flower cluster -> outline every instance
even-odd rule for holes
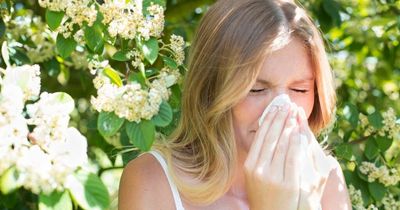
[[[370,135],[375,132],[376,132],[381,136],[388,136],[388,138],[394,138],[400,134],[400,123],[397,122],[396,116],[394,111],[393,108],[389,108],[387,111],[382,113],[383,121],[382,119],[383,126],[381,129],[377,130],[373,127],[370,124],[366,115],[360,114],[359,119],[360,117],[361,126],[365,131],[364,130],[364,135]]]
[[[400,182],[400,174],[397,169],[393,168],[389,169],[384,165],[377,167],[373,163],[364,161],[365,162],[362,162],[359,168],[360,172],[368,176],[368,181],[370,182],[374,182],[375,180],[379,180],[378,181],[386,186],[390,186],[395,185]]]
[[[349,194],[351,200],[352,206],[353,204],[354,209],[359,210],[364,209],[364,203],[362,198],[361,191],[356,189],[353,185],[350,184],[348,188]]]
[[[22,16],[17,16],[9,21],[7,26],[8,40],[10,46],[16,46],[21,47],[26,50],[26,54],[29,58],[32,63],[40,63],[46,61],[54,56],[55,52],[54,45],[54,38],[55,34],[47,29],[46,25],[39,16],[34,16],[32,10],[27,10],[26,14]],[[25,43],[20,37],[24,37],[30,41]]]
[[[64,21],[62,25],[58,28],[58,32],[62,34],[66,38],[70,37],[74,30],[74,25],[78,25],[81,28],[85,22],[88,26],[92,26],[96,20],[97,16],[97,12],[94,1],[90,0],[55,0],[57,1],[51,0],[39,0],[39,5],[52,11],[57,11],[65,13]]]
[[[40,88],[40,70],[38,65],[25,65],[20,67],[10,67],[5,70],[0,69],[4,76],[1,80],[0,105],[0,157],[2,161],[0,163],[0,175],[9,170],[16,170],[18,173],[18,185],[30,190],[35,193],[49,193],[55,190],[62,190],[67,177],[80,167],[87,163],[87,143],[85,137],[80,134],[78,130],[68,126],[69,120],[69,115],[74,108],[74,101],[70,96],[64,93],[42,93],[39,98]],[[34,100],[40,98],[37,102],[24,105],[29,101]]]
[[[396,116],[394,111],[393,108],[389,108],[387,111],[382,114],[384,127],[380,130],[379,134],[382,136],[384,136],[386,132],[387,133],[389,138],[394,138],[395,136],[400,134],[400,124],[396,122]]]
[[[101,4],[97,5],[99,10],[96,9],[97,2],[93,0],[39,0],[39,5],[52,11],[60,11],[65,13],[64,21],[58,31],[66,38],[70,37],[72,34],[79,44],[82,40],[82,31],[74,31],[74,25],[78,25],[81,29],[85,22],[88,26],[92,26],[96,20],[98,12],[102,13],[103,18],[102,22],[108,27],[107,30],[111,37],[116,37],[118,34],[121,38],[128,39],[133,39],[138,35],[147,40],[151,37],[160,37],[164,27],[164,8],[158,4],[153,4],[146,8],[147,11],[144,15],[142,11],[143,10],[142,1],[106,0]]]
[[[170,39],[170,46],[174,53],[174,58],[176,61],[178,65],[182,65],[185,57],[184,53],[184,49],[185,43],[183,37],[179,36],[173,34]]]
[[[387,193],[383,199],[382,198],[382,203],[384,207],[385,210],[396,210],[400,209],[400,202],[397,198],[397,201],[391,193]]]
[[[103,111],[108,112],[115,112],[116,115],[122,118],[125,118],[130,121],[140,122],[141,119],[145,119],[149,120],[158,113],[159,107],[163,100],[167,101],[170,95],[170,91],[168,88],[177,82],[179,78],[179,72],[165,68],[162,69],[157,78],[148,83],[149,89],[145,90],[138,82],[131,82],[120,87],[112,83],[106,76],[99,74],[94,80],[94,85],[97,90],[97,97],[92,97],[91,102],[93,107],[99,112]]]
[[[95,55],[88,59],[88,69],[89,69],[91,74],[94,75],[99,71],[104,70],[108,65],[109,67],[109,61],[107,60],[102,60],[99,55]]]
[[[103,22],[106,25],[108,25],[108,31],[111,37],[115,37],[118,35],[125,39],[134,39],[138,35],[142,37],[147,41],[151,36],[156,38],[160,37],[162,32],[164,28],[164,9],[161,5],[153,4],[147,8],[148,14],[143,14],[142,9],[143,11],[142,1],[117,1],[107,0],[99,6],[100,10],[104,17]]]
[[[372,204],[370,205],[366,208],[364,206],[364,202],[362,198],[362,194],[360,190],[355,188],[354,186],[350,184],[348,187],[349,194],[353,208],[353,209],[358,210],[378,210],[378,208],[376,206]]]
[[[68,6],[69,1],[63,0],[38,0],[39,5],[43,7],[47,8],[52,11],[64,11]]]

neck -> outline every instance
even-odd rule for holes
[[[237,165],[236,169],[231,186],[227,193],[227,195],[232,196],[239,199],[247,201],[247,194],[245,186],[244,167],[244,163],[247,157],[247,151],[246,151],[239,145],[238,144],[237,155],[238,153],[237,161]]]

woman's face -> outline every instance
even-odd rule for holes
[[[303,108],[308,118],[312,111],[314,103],[314,84],[315,80],[312,67],[310,61],[309,56],[305,47],[298,39],[294,39],[284,47],[270,54],[265,60],[256,82],[246,97],[233,108],[233,124],[235,132],[235,137],[239,147],[248,152],[254,137],[255,133],[258,128],[258,119],[262,114],[267,105],[271,102],[273,98],[281,94],[287,94],[294,103]]]

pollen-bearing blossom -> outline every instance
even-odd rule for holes
[[[130,1],[116,0],[105,0],[104,3],[99,6],[99,11],[104,15],[103,23],[109,27],[107,29],[112,38],[118,35],[123,38],[128,39],[134,39],[138,35],[142,37],[147,41],[150,37],[150,36],[154,37],[159,38],[164,28],[164,8],[157,4],[153,4],[147,7],[147,14],[142,14],[143,6],[141,0]]]
[[[360,172],[368,176],[368,181],[371,182],[377,180],[386,186],[390,186],[395,185],[400,182],[400,174],[398,170],[394,168],[389,169],[384,165],[377,167],[374,163],[363,161],[365,162],[362,162],[359,168]]]
[[[178,65],[182,65],[185,57],[184,53],[184,49],[185,43],[183,37],[176,35],[173,34],[170,39],[170,46],[171,48],[174,53],[174,58]]]
[[[2,86],[7,89],[11,86],[18,87],[22,91],[23,101],[35,99],[39,95],[40,91],[40,67],[37,65],[30,66],[25,64],[24,66],[14,67],[10,67],[5,70],[5,75],[2,82]],[[17,97],[14,98],[17,100]]]
[[[371,126],[366,115],[360,114],[359,118],[361,123],[361,126],[364,130],[364,135],[369,135],[375,132],[379,135],[382,136],[386,136],[391,139],[399,136],[400,134],[400,124],[398,120],[397,119],[395,112],[393,108],[389,108],[388,110],[382,113],[382,119],[383,117],[382,124],[383,124],[382,128],[378,130]]]
[[[157,77],[150,82],[147,89],[137,82],[130,82],[127,84],[119,87],[111,82],[109,78],[101,74],[97,75],[93,81],[94,85],[97,90],[97,97],[91,97],[91,103],[94,109],[99,112],[114,112],[118,116],[126,119],[130,121],[140,122],[141,119],[145,119],[149,120],[158,113],[160,105],[163,101],[167,101],[171,93],[169,87],[177,83],[181,77],[177,70],[171,70],[167,68],[163,68]]]
[[[95,1],[89,0],[39,0],[39,5],[52,11],[57,11],[65,13],[64,17],[64,21],[57,30],[59,32],[66,38],[70,37],[74,29],[73,27],[76,23],[79,27],[83,27],[84,22],[89,26],[93,25],[97,18],[97,11],[95,5]]]
[[[70,96],[64,93],[42,93],[38,101],[25,105],[26,101],[33,101],[37,99],[40,92],[40,70],[38,65],[26,65],[18,67],[9,67],[6,69],[0,69],[1,76],[0,107],[0,159],[0,175],[9,169],[14,168],[18,174],[18,184],[31,191],[36,194],[43,193],[48,194],[55,190],[64,190],[66,178],[80,167],[84,167],[87,162],[87,144],[86,139],[77,129],[68,126],[70,117],[69,116],[74,108],[74,101]]]

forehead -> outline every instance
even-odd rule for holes
[[[288,44],[281,48],[269,54],[265,59],[263,63],[262,68],[258,76],[258,79],[266,80],[273,83],[278,82],[289,81],[308,80],[314,78],[314,72],[311,64],[310,57],[308,51],[305,46],[300,40],[296,39],[292,39]]]

